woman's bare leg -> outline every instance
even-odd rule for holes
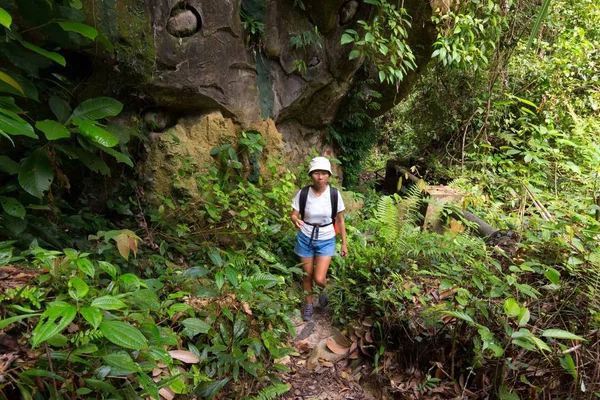
[[[305,300],[307,304],[312,304],[313,281],[314,263],[314,257],[301,257],[300,259],[303,265],[303,269],[305,273],[303,277],[303,290],[306,296]]]
[[[314,269],[314,283],[324,289],[327,284],[327,278],[326,276],[331,262],[332,256],[316,256],[316,265]]]

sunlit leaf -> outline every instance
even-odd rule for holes
[[[118,138],[112,133],[104,129],[92,121],[78,119],[74,119],[73,123],[78,126],[80,133],[92,141],[106,147],[112,147],[118,144]]]
[[[0,7],[0,25],[2,25],[8,29],[10,30],[10,27],[12,22],[12,18],[10,14],[4,9]]]
[[[76,276],[74,276],[69,280],[68,285],[69,289],[74,289],[74,291],[69,290],[74,300],[79,300],[85,297],[89,292],[89,287],[86,282],[82,279]]]
[[[350,35],[346,33],[344,33],[341,38],[341,45],[343,45],[354,42],[354,38]]]

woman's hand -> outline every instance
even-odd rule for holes
[[[295,226],[298,231],[300,231],[304,224],[304,223],[305,222],[298,218],[297,217],[294,221]]]
[[[299,211],[295,210],[293,210],[291,215],[290,217],[295,226],[299,232],[304,224],[304,221],[300,218]]]
[[[348,251],[347,244],[345,243],[343,243],[341,247],[341,255],[342,257],[346,257],[348,255]]]

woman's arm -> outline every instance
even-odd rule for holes
[[[299,215],[299,211],[294,209],[290,217],[295,226],[297,230],[301,230],[302,226],[304,225],[304,221],[301,220]]]
[[[342,244],[341,249],[341,253],[342,257],[346,257],[348,253],[347,243],[346,236],[346,230],[344,216],[343,212],[339,212],[336,217],[336,224],[339,230],[340,235]]]

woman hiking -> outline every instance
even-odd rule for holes
[[[291,219],[298,231],[296,247],[294,251],[300,258],[305,274],[303,278],[303,290],[306,295],[302,316],[305,321],[310,320],[314,312],[313,299],[313,282],[323,289],[319,297],[319,305],[324,308],[327,304],[327,298],[325,288],[327,281],[326,275],[332,258],[335,254],[336,238],[336,231],[339,231],[342,245],[341,250],[342,257],[346,257],[348,252],[346,238],[346,232],[343,212],[345,208],[340,192],[329,185],[329,179],[332,173],[330,161],[324,157],[316,157],[311,160],[308,173],[312,180],[312,185],[305,187],[298,192],[292,204],[293,209]]]

